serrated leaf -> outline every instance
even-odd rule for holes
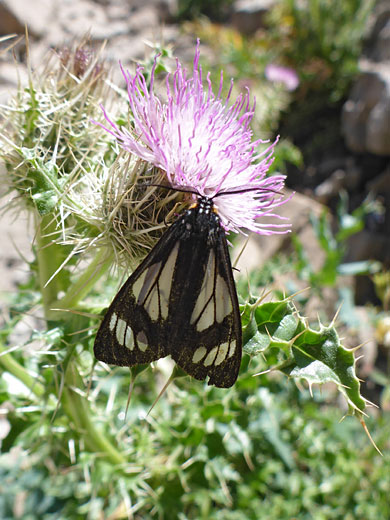
[[[40,215],[44,215],[50,213],[58,203],[61,183],[59,177],[59,173],[57,165],[50,160],[46,161],[45,159],[38,156],[36,150],[23,147],[18,150],[27,165],[26,171],[27,173],[21,184],[30,194],[31,198],[35,205]]]
[[[284,300],[276,302],[270,302],[252,307],[252,317],[247,323],[244,329],[243,335],[244,339],[244,351],[250,355],[253,356],[265,351],[272,343],[276,342],[278,347],[283,348],[284,342],[291,340],[294,336],[297,328],[297,320],[293,314],[293,310],[288,300]]]
[[[295,366],[291,366],[288,374],[292,377],[304,378],[311,384],[314,382],[323,383],[331,381],[336,383],[340,391],[345,395],[350,406],[355,409],[361,411],[365,408],[365,402],[360,393],[360,384],[355,372],[355,363],[354,354],[341,345],[337,332],[333,326],[327,327],[321,326],[320,330],[316,331],[308,327],[295,341],[292,350]]]
[[[346,398],[351,409],[359,414],[365,407],[365,401],[360,394],[360,384],[355,372],[355,363],[354,354],[341,345],[337,332],[333,325],[328,327],[322,326],[318,331],[309,327],[303,318],[299,316],[288,300],[257,305],[252,308],[252,317],[244,329],[244,351],[253,357],[261,352],[267,354],[267,349],[278,349],[289,357],[275,368],[296,379],[305,379],[310,385],[331,382],[335,383]]]

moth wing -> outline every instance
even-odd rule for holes
[[[241,362],[242,340],[241,320],[232,269],[226,239],[222,228],[216,243],[210,248],[201,288],[198,294],[187,331],[184,330],[181,339],[177,339],[171,354],[178,365],[189,374],[197,379],[202,380],[209,376],[209,385],[225,388],[230,387],[236,382]]]
[[[107,310],[96,336],[94,347],[94,354],[97,359],[106,363],[122,366],[130,366],[149,363],[169,354],[168,347],[165,343],[164,325],[168,316],[169,298],[178,251],[179,245],[171,226],[156,245],[125,283]]]

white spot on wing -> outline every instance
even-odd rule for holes
[[[118,317],[116,313],[114,312],[113,312],[110,319],[109,326],[109,327],[112,332],[115,328],[117,321]]]
[[[145,270],[136,281],[133,285],[132,290],[138,304],[142,305],[145,301],[149,294],[149,291],[156,281],[161,266],[161,262],[157,262]]]
[[[214,323],[214,308],[212,304],[212,302],[210,302],[207,306],[207,308],[205,309],[196,325],[196,329],[200,332],[206,329],[211,325]]]
[[[120,345],[124,346],[124,341],[125,333],[127,325],[125,321],[124,320],[119,318],[117,321],[116,328],[116,335],[118,342]]]
[[[143,331],[142,331],[138,333],[137,338],[137,344],[139,349],[143,352],[145,352],[146,351],[148,347],[147,342],[146,344],[147,339]]]
[[[134,345],[132,329],[128,326],[126,330],[125,337],[125,345],[129,350],[133,350],[134,349]]]
[[[230,344],[228,356],[229,358],[232,357],[235,352],[236,348],[236,342],[235,340],[230,343]]]
[[[159,299],[158,295],[157,284],[151,291],[144,304],[144,306],[149,315],[152,320],[157,320],[159,316]]]
[[[179,243],[177,242],[171,252],[163,268],[158,282],[159,286],[161,313],[162,318],[166,319],[168,315],[169,305],[169,300],[171,289],[175,266],[179,248]]]
[[[228,287],[224,279],[219,275],[217,276],[216,287],[215,292],[217,305],[216,308],[216,321],[220,324],[224,319],[225,317],[231,313],[233,309],[230,295]]]
[[[148,271],[149,270],[145,270],[138,278],[135,282],[132,287],[132,291],[134,296],[137,301],[137,303],[140,303],[140,296],[145,280],[146,275]]]
[[[197,321],[197,330],[201,331],[209,327],[214,321],[214,301],[213,297],[214,285],[215,259],[214,251],[210,251],[208,261],[201,288],[196,301],[194,309],[191,316],[190,323],[193,324]]]
[[[204,347],[202,346],[198,348],[196,348],[198,349],[194,352],[192,360],[193,363],[199,363],[203,358],[205,355],[207,351],[208,350]]]
[[[218,350],[218,346],[217,346],[213,348],[212,349],[208,354],[203,363],[204,365],[205,366],[209,366],[213,364]]]
[[[228,352],[229,347],[229,343],[224,343],[219,346],[219,350],[214,363],[216,366],[221,364],[225,359]]]
[[[143,305],[152,320],[156,321],[161,317],[166,319],[168,315],[169,305],[169,300],[174,270],[178,253],[179,243],[177,243],[163,266],[158,262],[147,268],[133,285],[133,292],[138,304]]]

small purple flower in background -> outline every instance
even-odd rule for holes
[[[265,68],[265,75],[268,81],[274,82],[283,83],[288,91],[293,91],[298,87],[299,83],[299,79],[297,74],[294,69],[278,65],[272,64],[268,64]]]
[[[104,110],[104,114],[111,127],[103,127],[115,137],[123,148],[166,172],[168,182],[174,187],[196,191],[199,195],[209,197],[229,191],[249,190],[215,198],[214,203],[225,229],[237,232],[242,228],[264,235],[288,232],[289,225],[258,221],[259,217],[284,218],[274,213],[274,209],[290,200],[280,193],[284,186],[285,175],[265,176],[273,160],[273,151],[278,139],[259,154],[256,150],[263,140],[252,141],[250,125],[254,112],[255,104],[251,105],[248,91],[229,106],[232,85],[225,101],[221,96],[223,81],[222,73],[217,96],[213,93],[209,73],[206,78],[206,88],[202,81],[202,72],[199,62],[199,46],[198,42],[191,76],[187,77],[187,72],[177,59],[176,70],[166,77],[167,101],[163,102],[153,93],[155,64],[152,71],[149,89],[139,65],[134,76],[122,69],[126,81],[133,124],[131,129],[116,126]]]

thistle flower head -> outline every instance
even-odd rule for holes
[[[226,99],[222,98],[223,79],[222,72],[218,92],[214,94],[209,73],[204,80],[199,62],[199,41],[194,60],[192,74],[188,76],[187,71],[177,59],[175,72],[166,76],[166,101],[161,101],[154,92],[156,60],[152,73],[149,87],[144,76],[142,67],[138,66],[134,76],[122,69],[126,81],[133,127],[129,128],[120,127],[103,111],[109,126],[102,126],[115,137],[125,150],[161,169],[172,187],[187,189],[200,195],[215,198],[214,202],[225,229],[236,232],[243,228],[265,235],[288,232],[288,224],[277,224],[258,217],[283,218],[274,213],[274,209],[288,201],[281,193],[285,177],[281,175],[266,176],[277,140],[260,153],[257,148],[265,142],[258,140],[252,141],[251,121],[254,115],[255,103],[251,104],[248,90],[231,103],[232,82]]]
[[[56,52],[50,52],[37,69],[29,72],[29,84],[20,86],[7,105],[0,106],[0,158],[5,164],[0,180],[9,190],[3,194],[7,197],[6,209],[13,209],[16,213],[25,208],[33,212],[37,225],[43,219],[51,224],[43,230],[54,245],[68,246],[68,266],[85,252],[94,256],[98,250],[102,250],[115,260],[111,264],[133,267],[153,246],[165,227],[164,220],[174,205],[172,193],[166,193],[159,200],[155,194],[158,188],[147,185],[153,182],[162,182],[160,172],[141,159],[109,146],[111,138],[102,128],[91,124],[91,120],[102,119],[101,102],[114,107],[118,114],[125,108],[117,89],[110,89],[107,82],[108,68],[101,58],[102,52],[92,49],[87,37]]]
[[[265,67],[265,75],[268,80],[273,82],[280,83],[289,91],[293,91],[298,87],[299,83],[299,79],[297,74],[295,70],[291,68],[278,65],[271,63]]]

